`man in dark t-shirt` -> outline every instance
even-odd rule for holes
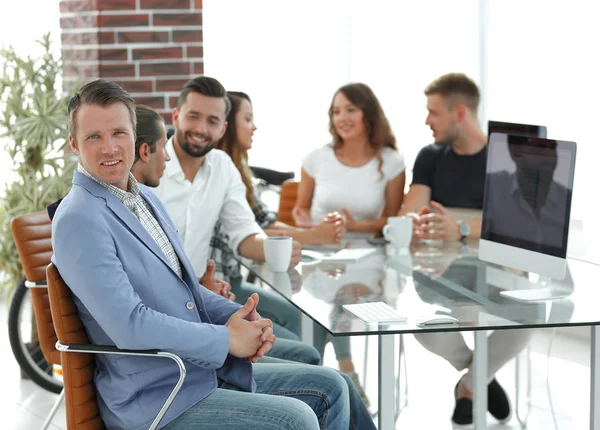
[[[413,173],[413,181],[405,198],[399,214],[413,216],[414,235],[415,239],[432,239],[455,240],[467,237],[479,237],[481,230],[481,219],[465,221],[453,219],[445,207],[482,209],[487,153],[487,137],[480,127],[477,116],[477,110],[479,102],[479,91],[475,83],[464,74],[449,74],[443,76],[429,85],[425,91],[428,112],[426,123],[432,130],[435,143],[423,148],[419,153],[415,162]]]
[[[413,240],[430,239],[457,240],[469,237],[479,237],[481,233],[481,218],[468,220],[454,219],[446,208],[459,208],[482,209],[487,159],[487,138],[479,124],[477,113],[480,95],[477,85],[464,74],[453,73],[442,76],[430,84],[425,90],[428,114],[426,123],[432,130],[435,143],[424,147],[419,153],[414,165],[413,180],[399,214],[413,217]],[[455,425],[467,425],[472,423],[473,352],[467,345],[459,332],[443,333],[425,333],[415,334],[415,338],[427,349],[444,358],[458,370],[467,370],[456,385],[454,393],[456,404],[452,418]],[[531,334],[530,330],[499,330],[493,332],[488,338],[488,410],[498,421],[503,422],[510,420],[512,413],[507,395],[496,379],[495,374],[501,367],[516,356],[528,344]]]

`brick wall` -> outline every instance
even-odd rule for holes
[[[114,81],[130,92],[137,102],[149,105],[162,114],[167,123],[171,124],[171,112],[176,103],[178,92],[188,80],[203,73],[202,12],[202,0],[64,0],[60,2],[62,40],[62,52],[65,63],[64,81],[65,88],[72,89],[74,84],[99,77]]]

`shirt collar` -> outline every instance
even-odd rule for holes
[[[554,179],[550,185],[544,206],[551,204],[554,206],[558,205],[560,200],[559,194],[559,190],[556,183]],[[514,197],[517,196],[522,196],[518,182],[516,178],[516,174],[512,174],[511,181],[510,195]]]
[[[164,175],[169,177],[178,176],[178,175],[183,177],[184,175],[182,168],[176,153],[174,149],[174,136],[172,136],[167,142],[165,146],[167,152],[171,160],[166,163]]]
[[[185,175],[183,171],[177,155],[174,148],[174,135],[167,142],[165,146],[170,159],[166,164],[164,175],[170,177],[178,178],[182,180],[185,179]],[[210,170],[210,162],[213,152],[219,150],[214,147],[211,151],[204,156],[204,162],[198,171],[206,170],[204,174],[208,174]]]
[[[108,190],[112,194],[116,197],[122,202],[132,197],[138,197],[140,194],[140,190],[137,181],[131,172],[129,172],[129,178],[127,186],[127,192],[113,185],[100,180],[87,171],[81,163],[78,163],[77,170]]]

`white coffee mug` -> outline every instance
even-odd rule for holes
[[[273,285],[277,291],[287,297],[292,297],[292,286],[291,282],[290,277],[287,272],[277,272],[273,274],[272,279]]]
[[[266,262],[269,269],[274,272],[283,272],[288,270],[292,254],[292,237],[269,237],[264,240],[264,253]]]
[[[410,244],[412,236],[412,225],[413,221],[412,217],[402,216],[396,216],[394,217],[388,217],[387,223],[383,230],[384,237],[397,249],[407,249]]]

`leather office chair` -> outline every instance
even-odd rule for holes
[[[34,311],[40,348],[47,362],[52,365],[61,365],[60,354],[55,348],[57,337],[53,325],[46,281],[46,268],[50,261],[52,253],[51,234],[51,222],[45,210],[13,218],[11,222],[11,229],[13,237],[26,278],[26,285],[30,290]],[[46,430],[64,397],[64,389],[53,406],[41,429]]]
[[[93,378],[96,367],[95,363],[94,354],[109,354],[160,357],[168,358],[176,362],[180,372],[180,378],[150,426],[151,430],[157,427],[170,406],[182,385],[186,374],[186,370],[183,362],[177,355],[157,350],[125,350],[112,346],[94,345],[90,344],[87,334],[78,313],[69,288],[63,280],[57,268],[51,263],[47,268],[48,292],[54,325],[58,339],[56,347],[60,352],[63,371],[67,426],[69,430],[96,430],[105,428],[100,416],[96,398],[96,389]]]
[[[277,216],[277,220],[284,223],[292,226],[296,225],[292,215],[292,211],[297,198],[299,182],[292,180],[284,181],[281,186],[279,206]]]

